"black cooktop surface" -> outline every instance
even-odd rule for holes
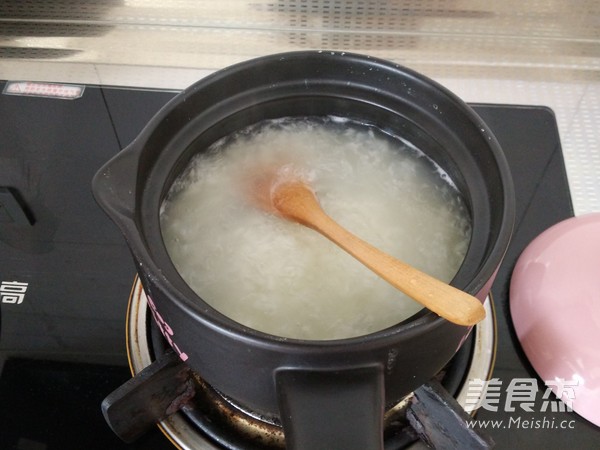
[[[172,444],[156,429],[131,446],[122,443],[110,432],[100,412],[100,403],[105,396],[129,378],[125,340],[125,314],[135,271],[129,252],[119,232],[93,201],[90,185],[93,176],[103,163],[128,144],[160,107],[176,94],[171,92],[86,86],[81,98],[72,100],[6,95],[0,95],[0,314],[0,449],[60,449],[173,448]],[[600,429],[571,412],[541,412],[543,385],[523,355],[510,322],[508,291],[511,271],[521,251],[538,233],[573,214],[555,119],[551,111],[543,107],[491,105],[473,105],[493,130],[504,150],[513,173],[517,197],[517,217],[514,237],[492,292],[497,312],[498,340],[497,355],[492,376],[502,383],[496,411],[480,407],[476,419],[496,421],[481,425],[497,444],[497,448],[599,448]],[[513,411],[506,411],[506,389],[513,380],[534,378],[540,388],[531,413],[512,401]]]

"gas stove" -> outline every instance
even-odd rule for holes
[[[127,354],[126,318],[129,301],[134,294],[135,267],[121,234],[93,201],[89,183],[99,167],[133,139],[155,112],[177,92],[92,86],[61,86],[41,89],[1,82],[0,117],[3,125],[0,139],[0,449],[64,449],[173,448],[177,441],[155,427],[132,444],[124,444],[108,427],[99,408],[103,398],[131,377],[130,366],[137,373],[140,363]],[[573,214],[557,128],[552,111],[544,107],[504,105],[472,105],[494,132],[505,152],[513,174],[517,196],[517,216],[514,236],[491,293],[495,308],[494,336],[487,348],[493,369],[484,376],[501,384],[495,405],[485,404],[477,410],[478,427],[495,441],[498,448],[596,448],[600,438],[600,429],[570,411],[541,411],[543,385],[523,355],[510,321],[508,291],[511,272],[520,253],[532,239],[548,227]],[[531,412],[510,401],[507,386],[520,379],[533,380],[540,390]],[[198,448],[227,448],[217,438],[206,435]],[[468,396],[469,379],[460,381]]]

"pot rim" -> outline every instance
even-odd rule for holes
[[[133,151],[140,153],[148,141],[153,137],[156,127],[168,118],[178,105],[198,91],[209,87],[217,81],[237,72],[242,72],[255,65],[285,60],[313,58],[322,59],[326,65],[328,60],[343,58],[362,64],[367,62],[388,71],[392,70],[415,79],[430,86],[453,103],[468,120],[480,130],[494,156],[503,189],[503,208],[500,228],[488,254],[473,277],[463,289],[474,295],[480,292],[494,276],[504,256],[513,230],[515,213],[514,189],[509,167],[501,147],[487,125],[471,107],[445,87],[424,75],[404,66],[385,60],[361,54],[318,50],[286,52],[263,56],[238,63],[215,72],[191,85],[172,99],[154,115],[130,146]],[[346,351],[347,347],[375,348],[385,342],[396,340],[399,334],[406,338],[411,334],[431,331],[447,324],[447,320],[424,308],[414,315],[399,323],[378,331],[359,336],[340,339],[314,340],[281,337],[250,328],[226,316],[206,302],[190,288],[179,275],[176,286],[155,263],[145,245],[145,239],[141,238],[135,248],[144,250],[144,270],[149,271],[154,279],[160,280],[161,288],[176,306],[211,328],[234,337],[239,340],[259,345],[264,348],[285,346],[288,352],[302,352],[309,348],[326,348],[330,351]],[[169,264],[174,266],[169,257]]]

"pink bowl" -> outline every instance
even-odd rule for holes
[[[600,427],[600,212],[566,220],[548,229],[535,239],[521,255],[513,272],[510,289],[510,302],[511,314],[517,335],[530,362],[539,375],[555,394],[580,415]]]

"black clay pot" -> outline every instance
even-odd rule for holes
[[[382,418],[385,407],[426,382],[450,360],[471,329],[452,324],[430,312],[422,312],[400,324],[367,336],[335,341],[308,341],[280,338],[249,329],[220,314],[196,295],[179,276],[163,244],[159,222],[159,209],[170,185],[192,157],[220,138],[263,119],[291,116],[341,116],[370,124],[405,139],[429,155],[448,172],[463,193],[472,215],[473,235],[466,257],[452,284],[484,300],[508,244],[513,224],[514,202],[511,177],[501,149],[488,127],[467,105],[438,84],[417,73],[392,63],[359,55],[329,52],[295,52],[259,58],[221,70],[186,89],[159,111],[134,141],[101,169],[93,180],[93,189],[98,202],[121,229],[131,249],[155,319],[170,344],[186,363],[216,389],[257,413],[280,416],[289,448],[323,449],[378,449],[382,447]]]

